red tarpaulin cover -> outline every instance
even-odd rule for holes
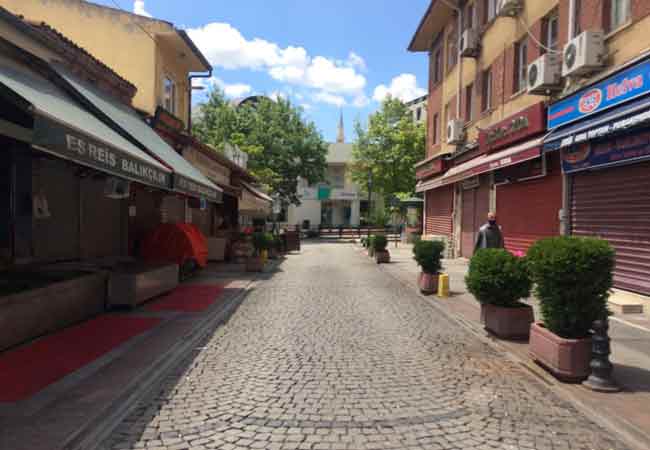
[[[207,265],[208,254],[207,239],[194,224],[179,223],[175,224],[161,224],[151,233],[144,239],[141,249],[141,255],[146,262],[174,262],[182,267],[185,262],[191,259],[195,260],[199,266],[203,268]]]

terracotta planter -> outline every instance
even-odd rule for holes
[[[497,336],[506,339],[526,339],[529,337],[531,325],[534,321],[534,315],[533,308],[527,304],[520,307],[503,307],[487,304],[481,304],[481,316],[484,320],[485,329]]]
[[[567,381],[580,381],[586,379],[591,371],[589,363],[591,359],[591,338],[579,339],[565,339],[556,335],[539,323],[532,323],[530,331],[529,351],[532,358],[553,373],[557,378]]]
[[[421,293],[428,295],[435,294],[438,292],[439,274],[431,274],[420,272],[418,280],[418,285]]]
[[[381,251],[375,252],[375,257],[377,264],[384,263],[389,263],[390,261],[390,254],[388,250],[383,250],[385,251]]]
[[[248,258],[246,261],[246,271],[249,272],[262,272],[264,268],[265,264],[264,261],[261,256],[255,256]]]

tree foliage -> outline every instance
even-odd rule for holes
[[[236,108],[231,105],[222,91],[215,89],[211,93],[207,102],[201,105],[201,117],[194,122],[193,131],[198,138],[218,149],[222,148],[225,142],[238,146],[243,151],[249,154],[248,169],[264,184],[286,204],[299,204],[297,193],[297,181],[299,177],[313,184],[323,180],[326,167],[327,146],[314,124],[303,117],[302,110],[292,105],[290,101],[280,98],[274,101],[263,97],[256,103],[245,103]]]
[[[370,116],[367,128],[363,127],[358,120],[355,124],[355,140],[353,150],[353,163],[351,167],[351,174],[354,181],[367,190],[369,177],[372,179],[372,191],[379,193],[387,200],[393,196],[413,193],[415,189],[415,164],[423,159],[425,154],[425,129],[423,124],[414,122],[410,111],[406,105],[398,99],[388,97],[382,104],[380,109]]]

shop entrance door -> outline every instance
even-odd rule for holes
[[[461,256],[469,258],[473,255],[474,248],[479,228],[486,220],[487,213],[489,212],[489,183],[485,180],[479,177],[478,186],[462,190],[462,197],[461,236]]]

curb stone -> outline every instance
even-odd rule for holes
[[[424,303],[442,313],[449,319],[466,329],[484,343],[499,351],[511,360],[524,368],[526,372],[542,383],[562,399],[568,401],[580,412],[595,423],[613,433],[634,450],[648,450],[650,439],[647,434],[635,426],[620,418],[613,419],[604,412],[599,412],[585,404],[572,392],[542,368],[529,359],[522,358],[501,344],[497,340],[486,335],[482,327],[447,309],[430,298],[421,294],[414,284],[410,283],[380,265],[377,268],[403,285],[411,289]]]

